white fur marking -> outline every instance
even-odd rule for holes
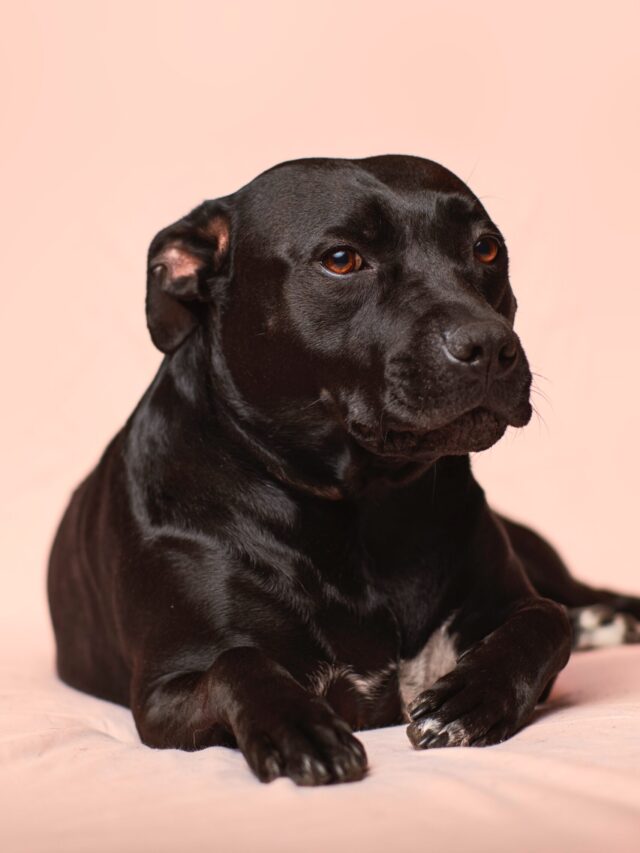
[[[414,658],[407,660],[401,660],[399,668],[399,687],[403,705],[405,709],[418,695],[426,690],[440,678],[450,672],[455,668],[458,658],[453,637],[448,630],[453,617],[449,617],[430,637],[427,642],[421,650]]]
[[[422,738],[429,734],[434,735],[447,735],[447,740],[446,745],[451,746],[465,746],[469,744],[470,740],[469,734],[459,721],[455,720],[445,725],[443,725],[432,718],[428,718],[419,719],[411,723],[411,728],[420,733],[420,737]]]
[[[396,668],[396,664],[392,662],[381,670],[365,674],[356,673],[350,665],[322,662],[310,678],[312,691],[319,695],[326,695],[332,683],[341,678],[345,679],[363,698],[371,701],[377,698],[378,691],[385,683],[390,675]]]
[[[623,613],[615,613],[612,617],[609,611],[597,606],[583,608],[578,616],[578,627],[576,649],[582,649],[615,646],[624,643],[629,629],[628,620]]]

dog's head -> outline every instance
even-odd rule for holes
[[[153,340],[165,353],[174,353],[190,340],[206,346],[216,389],[244,420],[271,426],[271,433],[308,446],[340,432],[375,456],[406,461],[486,449],[498,440],[508,425],[522,426],[530,420],[530,373],[520,341],[512,329],[516,305],[509,283],[507,251],[501,234],[473,193],[452,173],[431,161],[407,156],[382,156],[359,160],[313,159],[289,162],[271,169],[231,196],[204,204],[156,236],[150,249],[146,316]]]

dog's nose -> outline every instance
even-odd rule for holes
[[[519,350],[516,336],[512,331],[499,323],[489,321],[469,323],[459,327],[453,332],[445,334],[444,348],[448,356],[458,364],[463,364],[479,372],[486,373],[488,379],[502,376],[512,369],[517,362]]]

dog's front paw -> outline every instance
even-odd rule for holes
[[[363,746],[352,734],[350,726],[333,712],[331,708],[321,700],[315,699],[295,707],[291,707],[283,714],[263,725],[251,725],[239,741],[239,745],[251,769],[262,782],[269,782],[280,776],[290,777],[297,785],[310,786],[361,780],[368,770],[367,757]]]
[[[512,736],[522,725],[525,720],[529,702],[524,707],[522,700],[518,701],[517,691],[499,674],[493,677],[485,672],[460,667],[442,678],[430,689],[422,693],[407,708],[411,721],[406,732],[415,749],[458,746],[486,746],[501,742]]]

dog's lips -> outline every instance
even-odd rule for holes
[[[409,425],[387,430],[379,434],[375,434],[360,427],[349,431],[355,440],[371,452],[381,456],[402,458],[461,454],[484,450],[496,443],[503,435],[508,425],[517,426],[524,426],[530,418],[530,407],[528,403],[509,416],[490,410],[483,406],[476,407],[457,416],[447,423],[435,429],[428,430],[413,428]]]

